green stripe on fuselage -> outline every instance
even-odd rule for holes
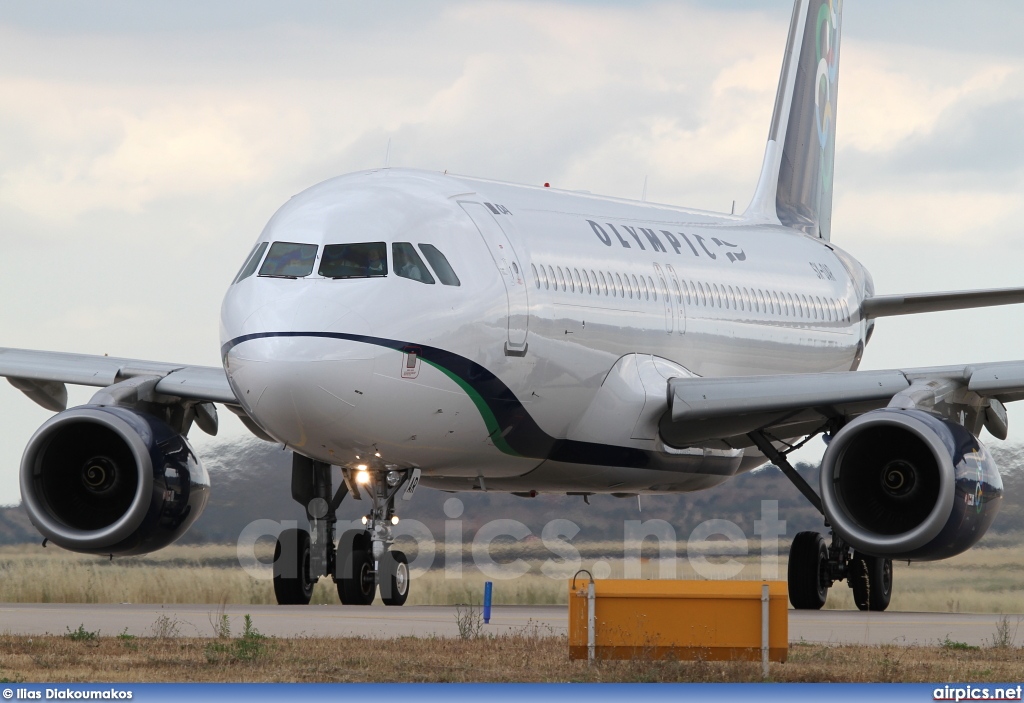
[[[502,430],[491,408],[480,394],[469,383],[453,372],[438,363],[425,358],[421,360],[439,370],[456,383],[470,398],[474,403],[484,422],[491,440],[496,447],[502,452],[512,456],[523,456],[510,447],[502,434]]]

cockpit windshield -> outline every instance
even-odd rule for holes
[[[410,242],[394,242],[392,246],[395,273],[399,276],[427,284],[435,284],[434,278]]]
[[[432,244],[423,243],[418,246],[440,279],[442,284],[450,286],[461,286],[460,281],[444,254]]]
[[[335,244],[325,246],[319,270],[321,276],[334,279],[380,277],[387,276],[388,272],[386,244],[381,242],[361,243]]]
[[[268,246],[268,242],[260,242],[253,250],[233,282],[236,283],[247,278],[253,274],[261,261],[262,257]]]
[[[259,276],[264,277],[299,278],[307,276],[312,272],[314,265],[318,248],[316,245],[284,242],[275,242],[271,246],[268,254],[259,272]]]

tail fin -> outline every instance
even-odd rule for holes
[[[830,238],[842,0],[795,0],[790,29],[761,176],[746,215],[752,218],[778,222],[826,240]]]

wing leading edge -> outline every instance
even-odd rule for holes
[[[224,404],[256,437],[274,442],[247,414],[238,402],[222,368],[69,353],[0,348],[0,374],[36,403],[49,410],[59,412],[67,408],[68,397],[66,384],[101,387],[92,402],[117,404],[138,402],[144,399],[159,406],[178,405],[192,409],[185,417],[194,416],[199,427],[210,434],[216,434],[218,425],[213,403]],[[190,419],[179,430],[187,433]]]
[[[80,354],[0,348],[0,376],[7,377],[12,384],[32,397],[26,386],[41,394],[46,386],[55,395],[61,395],[58,387],[67,384],[101,387],[108,387],[131,378],[146,376],[160,377],[153,390],[161,394],[186,399],[234,405],[238,403],[222,368],[168,363]],[[53,410],[64,410],[51,404],[43,406]],[[63,395],[66,406],[66,389]]]
[[[1024,399],[1024,360],[956,366],[894,370],[713,378],[676,378],[668,381],[668,407],[660,422],[659,430],[663,441],[673,447],[701,446],[714,448],[754,446],[747,434],[757,431],[768,431],[776,437],[794,437],[815,432],[837,420],[845,420],[878,408],[893,407],[926,409],[951,417],[960,416],[967,427],[976,433],[984,426],[997,437],[1006,438],[1006,414],[1001,404]]]

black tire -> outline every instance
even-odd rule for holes
[[[822,535],[816,532],[800,532],[796,536],[791,546],[788,569],[789,599],[795,609],[819,610],[824,605],[830,584],[826,577],[825,568],[828,556],[827,548]]]
[[[381,560],[379,577],[381,597],[384,604],[390,606],[403,606],[409,596],[410,578],[408,566],[408,559],[402,551],[389,551],[384,554]]]
[[[340,602],[345,605],[370,605],[374,600],[376,588],[376,577],[373,571],[373,563],[368,535],[364,531],[350,530],[342,534],[336,553],[337,572],[335,578]]]
[[[343,576],[347,577],[351,575],[345,573],[344,567],[348,558],[353,551],[360,549],[370,550],[370,542],[364,530],[346,530],[340,537],[335,552],[335,580],[339,581]]]
[[[885,611],[889,605],[891,600],[893,581],[893,571],[891,559],[870,556],[855,552],[850,565],[849,582],[852,589],[855,603],[860,611]]]
[[[372,555],[366,550],[354,550],[347,556],[344,568],[346,574],[351,572],[352,576],[339,578],[337,582],[337,589],[341,603],[345,605],[371,605],[376,595],[376,578],[373,572],[373,564]]]
[[[315,583],[310,574],[310,535],[305,529],[286,529],[280,534],[275,547],[273,570],[273,586],[278,605],[309,605]]]

